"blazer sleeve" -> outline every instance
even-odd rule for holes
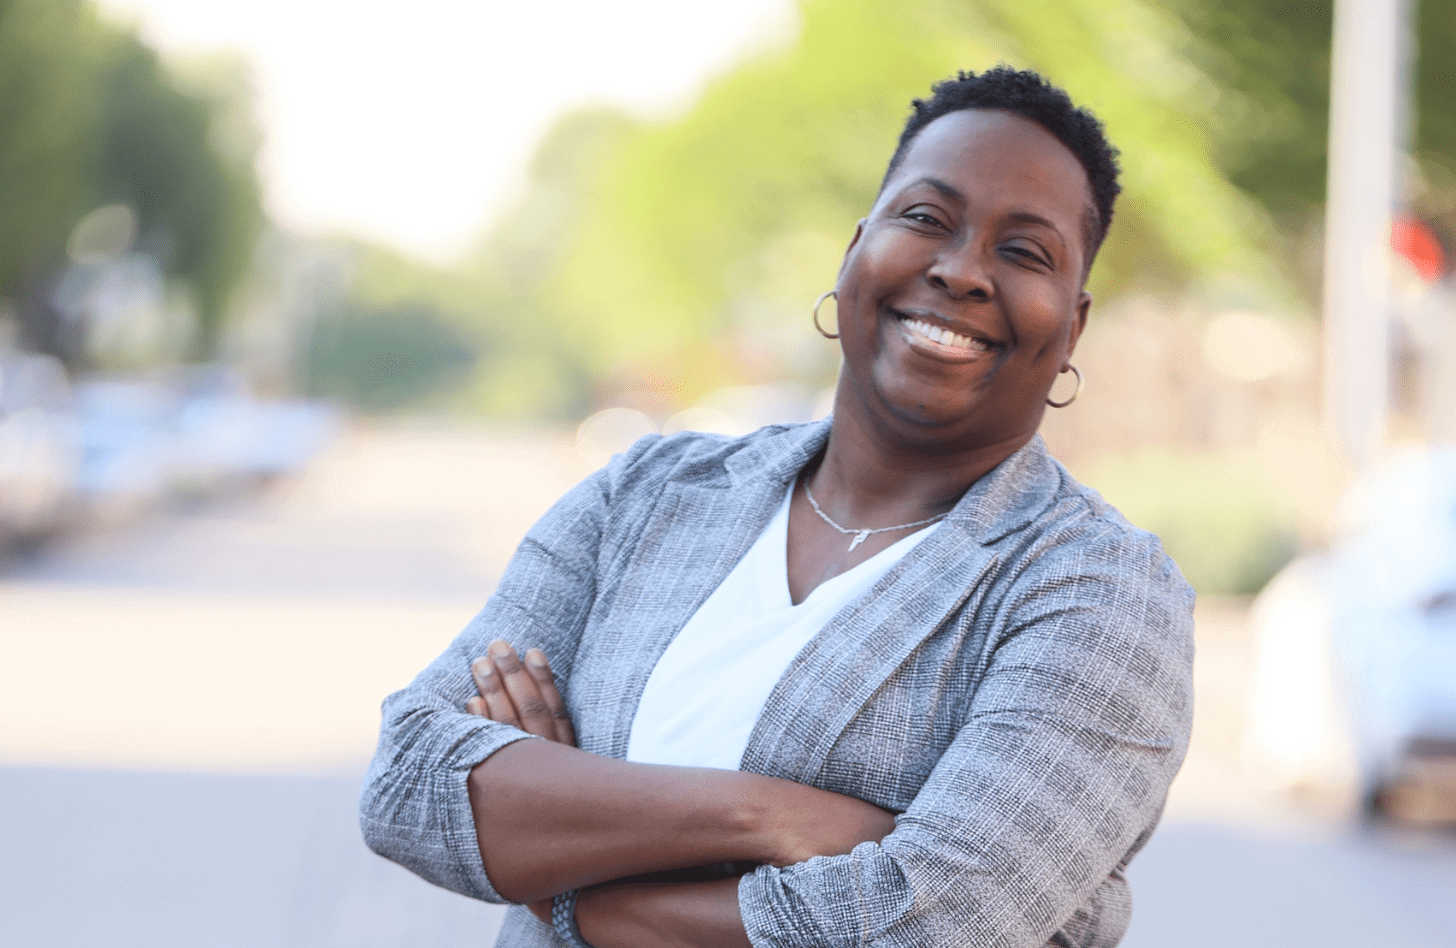
[[[465,713],[464,704],[476,691],[468,668],[494,638],[503,638],[520,650],[539,646],[547,655],[558,678],[568,679],[578,643],[595,599],[599,555],[614,496],[623,475],[656,439],[646,438],[568,492],[533,526],[516,551],[493,595],[452,644],[405,688],[385,698],[379,742],[360,796],[360,827],[369,848],[431,882],[469,897],[504,903],[483,871],[467,789],[469,770],[505,745],[532,736],[519,729]]]
[[[739,882],[740,909],[751,941],[758,948],[960,945],[1030,948],[1051,944],[1116,945],[1129,915],[1120,872],[1155,824],[1186,748],[1191,725],[1192,593],[1151,534],[1113,529],[1092,540],[1036,557],[1017,578],[997,613],[980,681],[970,698],[964,723],[892,833],[879,843],[863,843],[846,856],[820,857],[787,868],[760,867]],[[884,734],[884,741],[906,740],[906,735]]]

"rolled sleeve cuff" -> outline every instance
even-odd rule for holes
[[[740,912],[750,943],[757,948],[849,948],[870,943],[889,925],[907,913],[914,898],[898,865],[880,845],[866,841],[844,856],[816,857],[790,867],[761,866],[740,880],[738,892]]]
[[[459,720],[431,734],[431,748],[407,750],[382,744],[372,763],[361,796],[360,827],[370,848],[431,882],[470,897],[499,904],[507,902],[490,883],[482,861],[468,790],[469,771],[501,748],[520,740],[538,739],[515,728],[461,715]]]

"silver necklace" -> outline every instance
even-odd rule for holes
[[[932,524],[944,518],[947,514],[943,513],[926,519],[900,525],[881,528],[852,530],[844,528],[828,516],[820,507],[811,493],[807,476],[804,480],[805,494],[813,509],[823,521],[840,533],[854,537],[847,550],[851,552],[868,537],[873,534],[900,530]]]

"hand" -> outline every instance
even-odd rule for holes
[[[488,655],[475,660],[470,669],[479,694],[466,702],[466,712],[516,727],[541,737],[576,747],[574,732],[545,655],[538,647],[528,650],[523,663],[505,640],[496,640],[488,647]],[[546,925],[551,926],[551,899],[543,899],[527,903],[527,908]]]
[[[470,669],[480,696],[468,700],[464,710],[497,722],[511,725],[531,734],[574,747],[576,740],[569,716],[557,687],[546,656],[539,648],[528,649],[523,663],[510,643],[498,639],[490,644],[487,655],[475,660]]]

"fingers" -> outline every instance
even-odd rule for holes
[[[528,671],[513,648],[506,642],[498,640],[489,646],[489,655],[521,722],[518,726],[529,733],[554,740],[556,736],[555,720],[542,694],[537,678]]]
[[[532,648],[525,654],[525,666],[536,683],[555,725],[555,738],[558,742],[575,747],[576,741],[570,719],[563,700],[555,684],[554,679],[547,657],[540,648]]]
[[[522,722],[510,697],[505,688],[490,656],[485,656],[476,660],[471,667],[472,676],[484,707],[484,716],[494,721],[523,729]]]
[[[487,655],[472,664],[472,674],[485,706],[486,716],[498,722],[509,724],[534,735],[573,744],[574,739],[561,698],[555,686],[544,654],[534,648],[528,653],[530,663],[523,663],[513,648],[501,639],[490,644]]]

